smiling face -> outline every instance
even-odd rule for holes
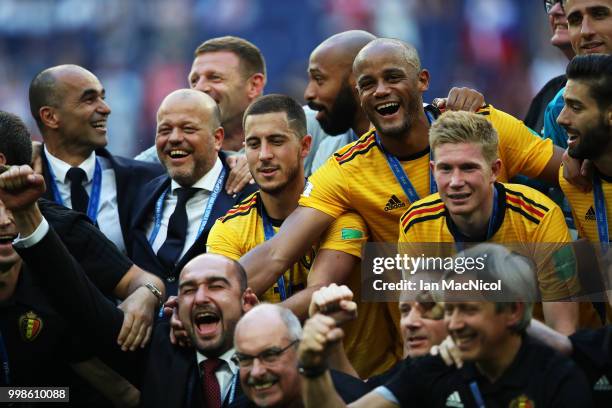
[[[300,398],[300,380],[297,368],[297,345],[293,345],[269,362],[263,362],[258,358],[253,359],[249,366],[240,366],[240,372],[241,386],[248,398],[260,407],[286,407]],[[268,308],[259,308],[252,310],[254,315],[247,314],[236,330],[236,338],[235,345],[237,353],[253,356],[270,351],[277,352],[285,348],[294,341],[289,335],[287,328],[277,312]]]
[[[235,265],[227,258],[217,255],[205,254],[192,259],[183,269],[180,276],[178,302],[178,314],[195,347],[202,353],[209,357],[221,355],[232,347],[233,337],[235,327],[242,314],[247,311],[250,306],[245,299],[246,292],[242,293]]]
[[[204,92],[212,97],[218,105],[221,112],[221,123],[225,124],[229,122],[242,119],[242,115],[250,102],[248,80],[242,70],[239,57],[235,53],[227,51],[201,53],[194,59],[188,79],[191,88]]]
[[[174,92],[164,99],[157,113],[157,123],[156,146],[159,159],[168,172],[171,178],[183,186],[191,186],[208,172],[214,165],[223,140],[223,129],[218,126],[218,121],[215,117],[215,102],[208,96],[199,92],[190,90],[180,90]]]
[[[434,160],[432,164],[435,179],[442,200],[450,213],[458,215],[470,215],[480,208],[481,204],[491,202],[492,187],[500,167],[500,161],[496,160],[491,164],[484,158],[481,145],[476,143],[444,143],[434,149]]]
[[[610,113],[601,111],[596,101],[589,93],[589,86],[586,82],[569,79],[564,92],[564,107],[557,119],[558,123],[563,126],[568,135],[568,154],[572,157],[579,159],[597,159],[608,150],[612,136],[610,120]]]
[[[429,76],[427,71],[419,69],[414,63],[410,62],[406,49],[402,46],[392,42],[374,41],[362,49],[355,60],[354,70],[360,102],[368,118],[374,125],[379,134],[390,137],[402,137],[408,133],[413,123],[417,121],[422,108],[422,94],[428,87]]]
[[[571,47],[566,16],[560,2],[556,2],[553,6],[548,14],[548,20],[551,28],[552,34],[550,41],[552,45],[562,49]]]
[[[281,193],[286,186],[296,182],[302,176],[303,159],[308,155],[310,136],[300,138],[290,126],[285,112],[274,112],[263,114],[248,115],[245,120],[245,151],[250,171],[262,191],[270,194]]]
[[[90,72],[80,67],[70,65],[55,68],[53,74],[56,81],[56,91],[59,95],[60,105],[53,110],[57,120],[57,131],[60,135],[60,144],[65,145],[71,145],[71,147],[78,147],[89,152],[107,145],[107,120],[111,111],[105,100],[105,91],[97,77]]]
[[[408,357],[412,358],[428,354],[432,346],[440,344],[447,335],[445,323],[443,317],[435,303],[401,302],[399,306],[401,315],[400,325],[404,342],[404,358]]]
[[[500,352],[510,337],[519,335],[512,332],[510,328],[518,322],[517,314],[509,308],[500,311],[496,311],[495,303],[489,302],[445,302],[445,320],[448,332],[457,346],[464,361],[481,362],[497,359]]]
[[[608,54],[612,53],[612,0],[567,0],[565,4],[565,8],[568,24],[569,35],[572,46],[577,55],[599,53]]]

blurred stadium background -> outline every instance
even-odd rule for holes
[[[414,44],[419,49],[424,67],[431,71],[432,82],[425,101],[446,95],[451,86],[471,86],[484,93],[487,101],[522,119],[533,95],[547,80],[563,71],[567,61],[558,50],[549,44],[550,32],[542,1],[538,0],[0,0],[0,109],[16,113],[26,120],[34,136],[39,134],[29,112],[27,90],[32,77],[43,68],[64,63],[79,64],[94,72],[104,85],[112,112],[109,121],[109,149],[116,154],[131,156],[154,143],[155,113],[163,97],[172,90],[187,86],[187,77],[195,47],[208,38],[229,34],[243,37],[255,43],[262,51],[267,61],[268,77],[267,93],[275,92],[288,93],[302,102],[309,54],[316,45],[331,34],[350,29],[365,29],[377,35],[404,39]]]

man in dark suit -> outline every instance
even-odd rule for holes
[[[33,79],[29,90],[30,108],[43,137],[44,147],[42,154],[43,172],[48,189],[44,197],[86,214],[100,227],[103,233],[124,253],[129,243],[128,235],[132,207],[135,200],[136,186],[144,184],[163,172],[161,166],[112,155],[104,148],[107,144],[107,120],[111,110],[105,100],[105,91],[97,77],[86,69],[75,65],[60,65],[43,70]]]
[[[205,93],[189,89],[182,89],[173,92],[164,99],[157,113],[156,149],[160,160],[168,173],[152,180],[141,189],[136,202],[142,206],[134,212],[130,256],[139,266],[156,274],[166,281],[169,295],[177,294],[176,280],[183,266],[195,256],[205,252],[208,233],[217,218],[222,216],[234,205],[256,189],[250,184],[238,195],[231,196],[222,188],[229,172],[224,155],[220,152],[225,130],[221,127],[219,108],[213,99]]]
[[[121,353],[115,340],[123,319],[123,314],[94,287],[59,240],[58,236],[38,209],[37,200],[45,188],[42,176],[33,172],[28,166],[14,166],[0,176],[0,199],[13,214],[15,225],[20,238],[13,244],[36,278],[40,280],[55,308],[69,321],[81,328],[80,333],[88,337],[89,347],[96,350],[102,359],[141,388],[141,405],[145,407],[202,407],[205,400],[208,408],[220,408],[222,399],[216,403],[206,400],[209,390],[216,377],[220,395],[229,403],[241,392],[235,385],[236,369],[229,367],[230,374],[224,373],[231,360],[234,329],[240,317],[257,302],[257,298],[247,286],[246,275],[240,264],[220,255],[204,254],[191,260],[183,269],[180,276],[178,303],[179,316],[196,350],[172,346],[169,337],[169,327],[166,322],[158,323],[149,347],[130,353]],[[56,266],[51,272],[48,267],[49,263]],[[201,374],[198,365],[201,360],[203,368]]]

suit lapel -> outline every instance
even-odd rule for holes
[[[168,381],[167,386],[168,397],[166,406],[171,407],[188,407],[201,406],[201,402],[198,406],[197,402],[202,400],[200,383],[196,360],[195,352],[191,349],[187,350],[177,350],[167,373],[165,377]]]
[[[143,247],[146,254],[157,266],[159,271],[164,271],[165,269],[159,260],[156,254],[149,243],[149,238],[146,234],[146,229],[145,224],[147,221],[150,214],[154,214],[157,201],[170,184],[170,178],[166,176],[151,181],[150,188],[145,189],[145,194],[141,195],[140,198],[147,201],[145,203],[135,215],[132,229],[135,236],[134,238],[143,241],[141,247]]]
[[[42,164],[43,176],[47,185],[46,191],[44,192],[43,197],[51,201],[55,202],[50,184],[55,181],[51,177],[50,169],[50,165],[46,156],[44,148],[44,144],[41,148],[41,156]]]
[[[209,217],[201,233],[189,249],[176,265],[177,276],[187,262],[198,255],[206,252],[206,244],[208,235],[217,219],[224,215],[234,204],[233,198],[227,194],[224,188],[222,188],[214,204]],[[225,175],[221,185],[224,187],[230,170],[226,167]]]

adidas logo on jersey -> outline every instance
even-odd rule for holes
[[[464,406],[462,402],[459,394],[458,391],[454,391],[453,393],[449,395],[446,401],[446,407],[460,408],[464,408]]]
[[[612,391],[612,386],[607,378],[604,374],[595,384],[593,388],[594,391]]]
[[[392,195],[384,208],[384,211],[391,211],[395,209],[402,208],[406,206],[406,204],[399,199],[396,195]]]
[[[592,205],[587,211],[584,218],[585,218],[585,221],[595,221],[596,219],[595,211],[594,210],[593,206]]]

